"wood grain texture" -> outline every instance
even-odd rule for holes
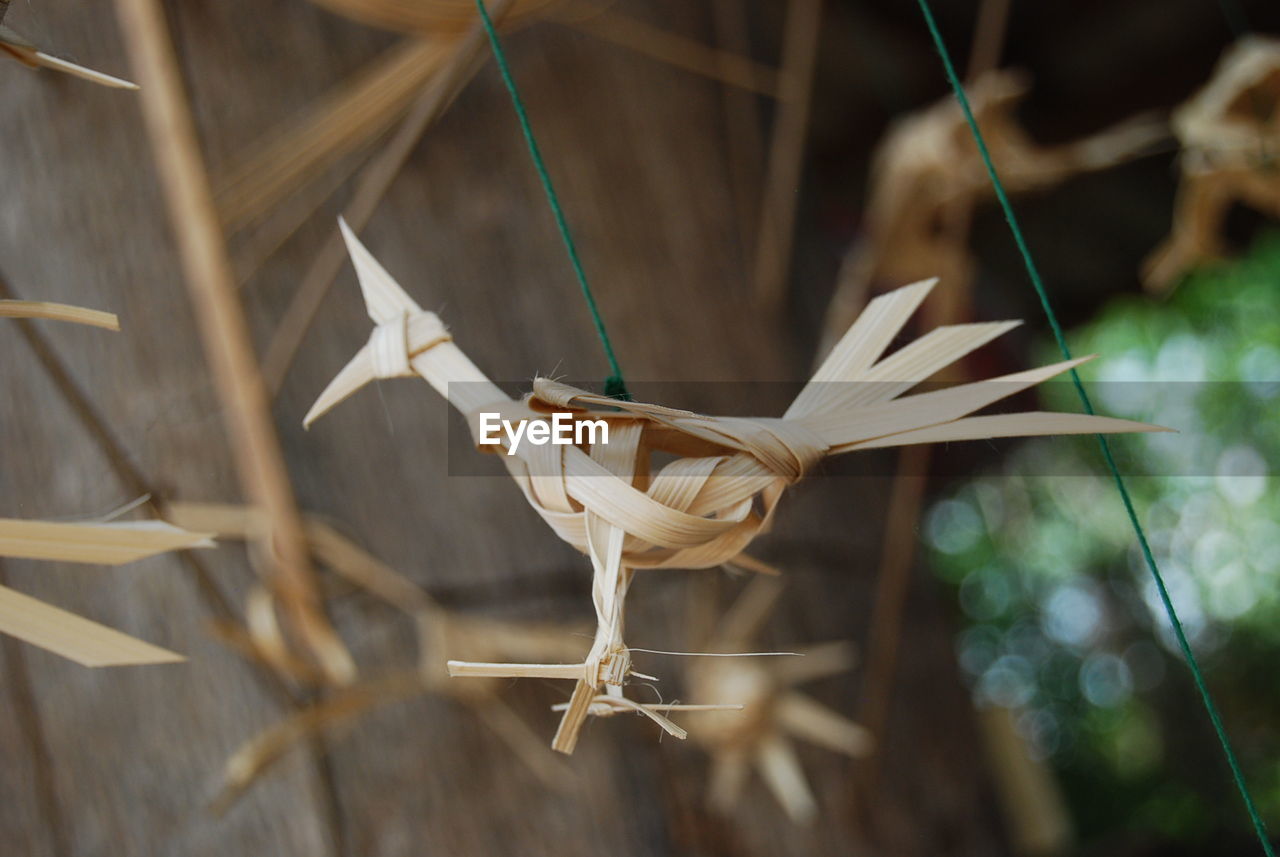
[[[624,716],[589,724],[572,762],[578,781],[564,793],[547,790],[470,711],[433,696],[376,709],[334,742],[327,768],[296,752],[220,819],[204,811],[223,761],[237,745],[283,713],[242,664],[205,633],[209,610],[177,560],[159,557],[100,576],[69,567],[8,563],[8,585],[188,655],[186,665],[94,673],[23,648],[48,760],[10,714],[20,702],[11,685],[0,691],[0,751],[7,761],[0,834],[19,854],[544,855],[788,855],[857,853],[873,833],[888,854],[1003,854],[963,692],[952,674],[949,635],[927,593],[914,593],[883,785],[876,805],[854,809],[848,760],[806,748],[801,757],[824,814],[810,831],[795,831],[757,782],[732,820],[705,811],[706,757],[689,742],[659,741],[653,724]],[[787,344],[812,338],[751,307],[716,84],[560,28],[537,25],[506,40],[510,59],[630,380],[781,381],[803,377],[812,355]],[[86,304],[120,313],[120,335],[47,324],[43,328],[106,415],[137,466],[173,497],[239,501],[232,464],[132,96],[13,69],[0,73],[0,133],[9,169],[0,172],[0,264],[17,296]],[[300,419],[322,386],[368,336],[368,322],[348,268],[325,303],[273,408],[300,505],[337,521],[344,532],[451,603],[511,617],[584,620],[590,613],[588,564],[552,536],[495,464],[492,478],[453,475],[444,456],[424,454],[466,427],[417,381],[386,382],[303,433]],[[607,373],[496,72],[487,66],[425,139],[364,234],[370,248],[424,306],[440,312],[493,379],[518,381],[542,373],[591,380]],[[374,57],[391,39],[298,0],[169,5],[201,135],[214,167],[235,162],[237,149]],[[884,484],[872,479],[816,479],[789,498],[763,554],[794,577],[764,643],[778,646],[865,634]],[[0,331],[1,515],[40,517],[104,511],[127,499],[19,340]],[[127,70],[109,5],[53,1],[10,9],[9,24],[56,37],[59,52],[99,69]],[[260,349],[332,220],[306,226],[242,293]],[[412,629],[392,612],[350,597],[335,604],[334,618],[361,665],[405,665],[412,659]],[[629,623],[633,645],[658,648],[679,636],[684,572],[658,572],[637,582]],[[709,7],[654,0],[628,13],[706,42],[712,35]],[[562,688],[533,682],[510,688],[508,698],[537,732],[550,735]],[[222,548],[209,559],[221,586],[241,600],[252,578],[240,548]],[[853,710],[857,673],[813,685],[813,697],[841,711]],[[728,384],[682,404],[716,413],[753,411]],[[62,825],[53,835],[32,789],[36,768],[48,770]],[[740,306],[732,327],[706,328],[725,304]],[[500,583],[524,595],[519,603],[494,604]]]

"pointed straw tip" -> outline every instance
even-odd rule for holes
[[[339,214],[337,219],[340,231],[349,250],[353,243],[358,244],[360,243],[358,238],[347,222],[344,215]]]
[[[123,658],[110,658],[86,664],[91,669],[136,666],[147,666],[185,663],[189,659],[184,655],[154,646],[147,646],[151,650],[145,659],[140,659],[136,656]]]
[[[194,540],[186,547],[193,549],[195,548],[204,549],[216,548],[218,545],[216,539],[218,534],[214,533],[193,533],[190,533]]]
[[[935,276],[907,284],[874,297],[872,303],[888,298],[892,295],[901,295],[905,294],[913,296],[918,292],[920,301],[939,284],[940,278]]]
[[[366,384],[371,378],[361,377],[358,369],[351,368],[361,356],[359,351],[352,361],[333,378],[317,398],[303,419],[304,429],[309,429],[311,424],[327,413]]]
[[[308,431],[313,423],[328,412],[332,406],[326,399],[327,389],[316,401],[304,417],[302,423],[304,430]]]

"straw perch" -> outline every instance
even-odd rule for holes
[[[861,449],[925,442],[1054,433],[1103,433],[1160,430],[1137,422],[1081,414],[1016,414],[976,417],[969,414],[1079,364],[1079,360],[907,397],[902,393],[1014,326],[1009,323],[959,325],[940,328],[884,358],[882,354],[935,284],[927,280],[873,300],[782,418],[709,417],[650,404],[614,400],[544,379],[535,379],[533,394],[516,403],[490,382],[455,343],[439,318],[414,302],[344,225],[343,229],[369,313],[376,326],[370,340],[328,386],[304,419],[306,426],[372,379],[418,375],[465,415],[476,434],[479,413],[490,411],[514,422],[550,420],[549,410],[587,414],[610,422],[609,443],[510,447],[508,439],[482,448],[498,455],[532,506],[560,537],[588,555],[593,567],[592,597],[598,625],[592,648],[582,663],[533,665],[450,662],[450,674],[516,677],[553,675],[577,682],[552,746],[571,753],[586,718],[601,705],[616,706],[632,669],[622,632],[625,598],[636,568],[708,568],[735,559],[766,526],[783,491],[826,455]],[[680,455],[650,479],[644,453],[665,452]],[[674,736],[684,732],[653,707],[635,704],[636,709]]]

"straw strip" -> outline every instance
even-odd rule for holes
[[[791,259],[795,218],[798,205],[798,188],[802,171],[809,120],[812,82],[821,33],[823,0],[790,0],[785,26],[781,76],[778,97],[780,102],[772,133],[757,237],[754,284],[757,300],[767,306],[776,306],[783,300]]]
[[[408,107],[423,85],[441,70],[454,50],[455,40],[438,38],[429,40],[407,39],[389,49],[368,68],[346,81],[283,127],[269,131],[266,139],[250,146],[250,156],[218,183],[215,198],[222,224],[231,233],[253,222],[302,185],[317,177],[326,166],[368,144],[388,129]]]
[[[0,518],[0,556],[30,559],[114,565],[119,565],[173,550],[213,546],[210,534],[186,531],[163,521],[146,521],[99,523],[64,523]]]
[[[42,52],[24,38],[6,26],[0,25],[0,53],[5,53],[31,68],[42,68],[60,72],[110,88],[135,90],[139,87],[130,81],[115,77]]]
[[[76,323],[116,331],[120,330],[119,318],[113,313],[64,304],[42,301],[0,300],[0,318],[36,318]]]
[[[117,9],[133,64],[146,84],[140,101],[177,239],[185,277],[196,311],[218,392],[226,410],[240,479],[248,494],[265,509],[271,524],[261,553],[273,563],[273,583],[279,587],[300,637],[333,681],[349,682],[356,672],[353,661],[321,611],[301,525],[243,311],[236,298],[234,280],[164,15],[157,0],[117,0]]]
[[[183,656],[145,642],[0,585],[0,631],[88,667],[127,666],[179,662],[186,660]]]
[[[783,96],[779,73],[774,69],[725,50],[709,47],[697,41],[610,10],[599,15],[559,20],[564,25],[669,65],[754,93],[774,98]]]
[[[458,43],[441,72],[431,78],[386,147],[361,173],[343,217],[358,231],[364,227],[426,130],[446,110],[478,68],[482,58],[483,30],[477,23]],[[318,253],[291,300],[264,354],[263,371],[269,390],[278,391],[315,315],[333,283],[344,261],[343,241],[336,229]],[[514,0],[496,0],[491,13],[499,21]]]
[[[447,34],[464,30],[474,23],[474,9],[468,0],[314,0],[319,4],[359,21],[405,32]],[[560,4],[563,0],[519,0],[512,10],[511,21],[513,25],[542,17],[550,7]]]

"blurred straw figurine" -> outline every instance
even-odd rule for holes
[[[185,530],[161,520],[113,521],[149,498],[145,498],[99,520],[68,522],[0,519],[0,557],[117,566],[173,550],[213,546],[208,534]],[[0,631],[88,667],[158,664],[185,660],[182,656],[0,585]],[[0,299],[0,318],[57,320],[119,331],[119,321],[115,314],[58,303]]]
[[[449,654],[494,659],[532,653],[545,658],[580,658],[583,642],[573,629],[468,616],[443,607],[422,588],[317,517],[306,516],[306,530],[309,546],[319,563],[356,590],[368,594],[410,617],[414,624],[418,648],[416,664],[366,675],[362,669],[352,684],[294,712],[262,730],[236,750],[224,766],[222,789],[214,802],[215,810],[224,811],[290,750],[321,733],[346,727],[371,709],[430,694],[449,698],[467,707],[501,739],[545,785],[558,788],[567,786],[571,772],[548,751],[540,739],[500,695],[501,681],[451,682],[444,665]],[[277,620],[273,594],[259,583],[249,595],[244,627],[219,626],[214,629],[226,643],[304,686],[322,688],[327,683],[314,667],[290,655]],[[249,506],[183,502],[169,506],[171,518],[184,526],[210,531],[226,539],[249,539],[267,524],[262,514]]]
[[[1189,268],[1223,255],[1221,232],[1224,220],[1231,206],[1242,202],[1269,216],[1280,218],[1280,39],[1249,36],[1232,45],[1223,55],[1210,82],[1173,114],[1173,129],[1181,145],[1181,179],[1174,211],[1172,233],[1146,261],[1142,275],[1148,291],[1168,291]]]
[[[539,377],[525,400],[513,401],[478,370],[457,346],[439,318],[414,302],[344,225],[343,231],[375,329],[369,341],[321,394],[303,422],[308,425],[364,385],[378,378],[421,376],[467,418],[480,449],[496,453],[529,502],[560,537],[590,556],[593,569],[592,597],[599,625],[588,657],[580,663],[449,663],[454,676],[563,678],[576,684],[552,746],[571,753],[587,717],[602,705],[634,709],[679,738],[685,734],[657,708],[626,699],[622,690],[632,672],[630,651],[623,641],[624,602],[635,571],[646,568],[709,568],[735,559],[768,524],[781,494],[825,456],[853,450],[990,437],[1159,430],[1154,426],[1084,414],[1026,413],[971,417],[973,412],[1080,364],[1086,357],[989,381],[901,398],[901,393],[1017,324],[1005,322],[942,327],[882,359],[885,350],[934,285],[932,280],[900,289],[872,302],[781,419],[705,416],[655,405],[609,399]],[[576,420],[604,420],[609,427],[608,441],[589,444],[513,444],[509,436],[482,444],[481,415],[500,417],[519,427],[553,422],[552,410]],[[648,460],[653,453],[675,454],[677,458],[652,475]]]
[[[967,240],[970,216],[975,204],[994,198],[993,191],[960,107],[951,96],[893,123],[873,158],[864,237],[847,256],[824,325],[818,356],[824,356],[857,316],[873,292],[935,275],[946,283],[926,305],[922,328],[967,315],[966,307],[949,305],[966,300],[975,265]],[[985,72],[966,91],[1006,189],[1012,194],[1049,188],[1077,174],[1105,169],[1138,155],[1166,134],[1163,124],[1140,117],[1074,142],[1041,147],[1026,134],[1014,112],[1030,90],[1026,76],[1013,70]]]
[[[129,81],[109,75],[45,53],[23,37],[2,23],[11,0],[0,0],[0,53],[6,54],[30,68],[43,68],[61,72],[95,83],[112,88],[137,89],[137,85]]]
[[[796,652],[804,657],[777,657],[753,659],[718,657],[697,659],[687,678],[693,693],[710,698],[736,698],[744,704],[743,714],[716,713],[707,715],[691,728],[691,736],[712,755],[710,805],[722,813],[735,807],[751,767],[755,766],[769,790],[794,822],[802,824],[812,821],[818,806],[802,770],[792,739],[799,739],[857,759],[870,753],[873,745],[871,734],[857,724],[796,690],[794,686],[849,671],[855,664],[853,644],[843,641],[814,645]],[[753,648],[759,632],[773,611],[782,586],[777,578],[756,575],[725,614],[709,639],[699,645],[710,653],[729,653]]]

